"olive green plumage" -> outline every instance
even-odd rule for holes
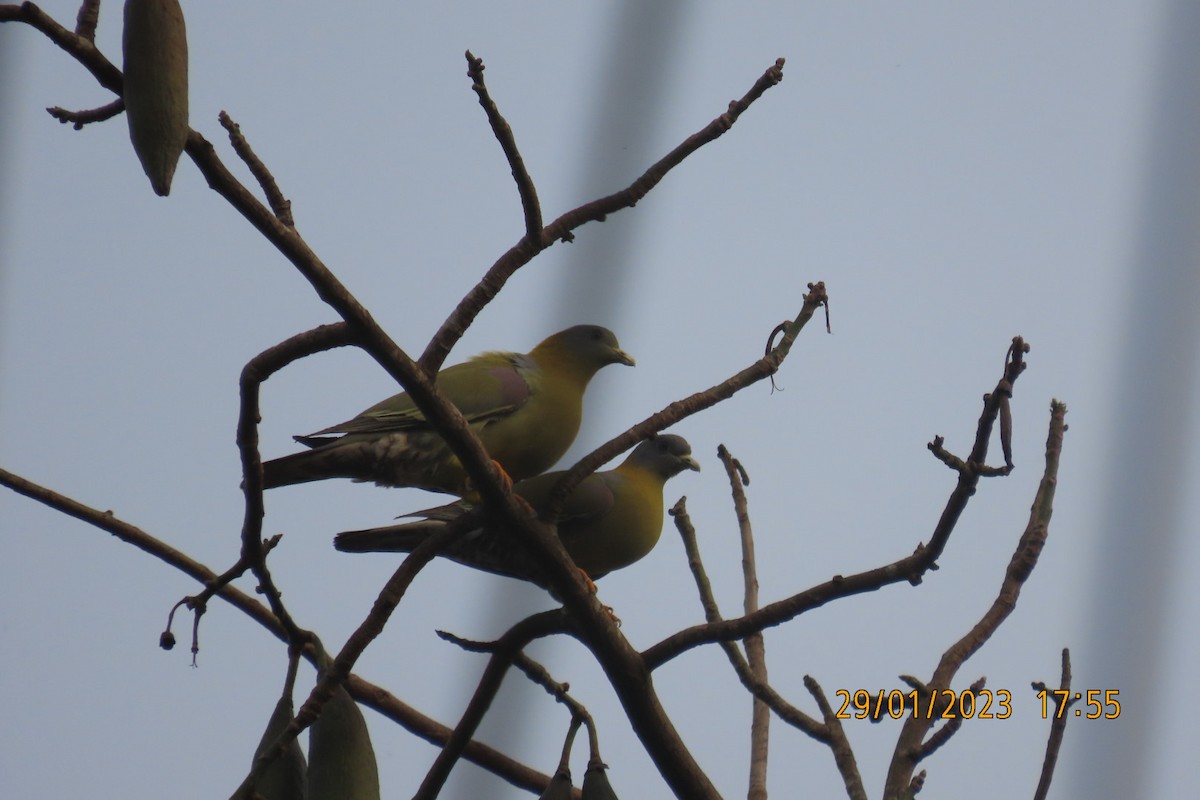
[[[594,580],[636,562],[651,551],[660,537],[664,516],[663,491],[667,480],[683,471],[700,469],[685,438],[665,433],[639,444],[617,468],[589,476],[566,498],[558,525],[559,538],[578,567]],[[337,534],[334,547],[345,552],[408,552],[435,531],[466,514],[478,515],[480,526],[454,541],[442,555],[471,567],[547,585],[535,564],[508,533],[488,527],[480,510],[463,501],[412,514],[424,520],[387,527]],[[544,507],[552,491],[565,472],[553,472],[516,483],[514,490],[536,510]]]
[[[491,351],[441,371],[436,378],[439,389],[462,413],[489,453],[515,481],[539,474],[554,465],[572,444],[581,424],[583,392],[596,372],[611,363],[634,365],[634,360],[620,348],[614,333],[597,325],[578,325],[548,337],[527,354]],[[414,487],[460,495],[466,490],[466,472],[440,435],[433,430],[407,393],[400,393],[371,407],[351,420],[295,439],[313,449],[269,461],[263,464],[264,489],[335,477],[374,482],[380,486]]]

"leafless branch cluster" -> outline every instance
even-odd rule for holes
[[[514,273],[556,242],[569,241],[580,226],[633,206],[688,156],[726,132],[767,90],[782,80],[783,58],[767,68],[745,95],[618,192],[586,203],[545,224],[534,181],[526,168],[513,132],[487,90],[482,60],[467,52],[467,75],[511,169],[524,213],[524,231],[454,308],[415,361],[401,349],[310,248],[291,219],[291,204],[232,118],[220,115],[234,152],[250,169],[267,203],[235,178],[206,137],[192,129],[185,149],[210,185],[287,258],[341,320],[297,335],[252,358],[241,373],[237,438],[244,478],[245,509],[238,560],[220,575],[126,522],[0,469],[0,484],[112,534],[198,580],[203,590],[179,602],[195,614],[192,649],[197,651],[199,619],[211,597],[220,597],[255,619],[297,653],[315,659],[320,643],[290,615],[268,567],[268,555],[279,539],[264,540],[261,460],[258,447],[259,393],[263,380],[297,360],[334,347],[360,347],[401,384],[464,465],[492,518],[530,548],[564,608],[523,619],[495,642],[479,643],[444,635],[463,648],[488,654],[489,664],[456,727],[443,726],[351,672],[359,656],[381,632],[419,571],[459,532],[452,526],[411,552],[385,584],[370,612],[332,660],[288,727],[257,761],[234,797],[250,797],[261,771],[315,718],[338,686],[441,749],[415,796],[436,798],[455,763],[464,757],[521,786],[541,791],[551,779],[472,739],[509,667],[515,665],[567,706],[572,720],[566,749],[580,724],[588,724],[593,764],[600,764],[598,736],[584,705],[523,651],[534,639],[563,633],[576,638],[594,654],[652,760],[677,797],[716,798],[718,792],[676,731],[649,679],[654,670],[696,646],[720,645],[754,705],[748,797],[765,799],[769,713],[829,747],[850,798],[867,798],[848,736],[822,687],[809,675],[803,680],[819,712],[812,715],[783,697],[768,681],[764,632],[833,601],[905,582],[916,586],[936,564],[981,478],[1005,475],[1012,469],[1009,403],[1029,349],[1020,337],[1013,338],[999,382],[985,398],[971,452],[961,457],[948,452],[940,435],[928,447],[956,474],[956,483],[928,539],[907,556],[863,572],[839,576],[760,607],[750,509],[743,489],[748,471],[722,445],[719,454],[728,475],[742,543],[745,594],[741,616],[724,618],[710,586],[684,499],[671,509],[693,573],[707,622],[672,633],[643,651],[636,650],[578,574],[550,525],[524,514],[457,409],[443,397],[431,379],[453,346]],[[905,679],[930,702],[938,703],[970,656],[987,641],[1012,610],[1046,540],[1065,425],[1065,405],[1052,403],[1043,477],[1026,528],[1018,539],[996,600],[979,621],[945,652],[931,677]],[[776,373],[806,323],[828,300],[823,282],[813,282],[795,318],[777,327],[764,355],[724,381],[671,403],[599,447],[573,467],[554,492],[558,504],[594,469],[646,438]],[[122,76],[92,42],[100,3],[83,2],[74,33],[58,24],[34,4],[0,5],[0,21],[19,21],[36,28],[84,66],[117,99],[92,111],[49,110],[54,117],[79,127],[120,113]],[[913,714],[902,724],[883,793],[886,798],[912,797],[925,779],[917,765],[951,738],[964,722]],[[231,581],[247,571],[254,573],[265,604],[231,587]],[[1004,466],[988,466],[987,456],[996,421],[1000,421]],[[1063,728],[1057,722],[1050,737],[1043,783],[1048,785]],[[1069,686],[1069,664],[1064,653],[1064,686]]]

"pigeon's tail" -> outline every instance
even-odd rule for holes
[[[293,438],[311,449],[263,462],[264,489],[268,489],[330,478],[347,478],[357,481],[380,481],[384,479],[379,469],[381,455],[387,455],[386,450],[372,441],[356,437],[326,438],[308,436]]]
[[[344,532],[337,534],[334,539],[334,545],[337,550],[344,552],[366,553],[371,552],[410,552],[428,537],[446,526],[445,522],[437,520],[421,520],[413,522],[377,528]]]
[[[320,451],[315,450],[300,452],[263,462],[263,475],[264,489],[269,489],[319,480],[332,477],[325,468],[324,459],[320,458]]]

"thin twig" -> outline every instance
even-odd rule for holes
[[[124,98],[118,98],[97,108],[80,111],[74,111],[55,106],[46,109],[49,114],[64,124],[71,123],[75,130],[81,130],[85,125],[106,120],[114,117],[124,111]]]
[[[729,480],[741,543],[744,592],[743,613],[749,615],[758,610],[759,585],[757,577],[753,533],[744,486],[750,481],[743,466],[728,450],[723,443],[718,448],[718,455],[725,468]],[[760,700],[754,697],[752,704],[749,774],[747,800],[766,800],[767,794],[766,778],[768,761],[770,708]],[[763,633],[757,632],[743,640],[749,669],[758,681],[765,684],[768,680]]]
[[[1049,690],[1044,683],[1036,682],[1032,685],[1035,690],[1047,692],[1054,700],[1056,712],[1053,717],[1038,785],[1033,800],[1043,800],[1047,799],[1065,732],[1066,726],[1069,715],[1064,712],[1077,701],[1078,697],[1071,697],[1072,675],[1069,648],[1064,648],[1062,652],[1062,662],[1060,684],[1057,691]]]
[[[194,612],[194,618],[191,651],[193,659],[192,665],[196,667],[196,661],[199,650],[199,624],[201,616],[206,612],[209,600],[218,595],[223,588],[242,575],[249,569],[249,564],[243,553],[234,565],[211,581],[206,582],[202,591],[195,595],[184,597],[174,605],[169,613],[166,627],[160,636],[160,646],[167,651],[173,649],[175,641],[172,631],[174,614],[181,607],[185,607]],[[282,534],[277,534],[263,543],[264,556],[272,550],[282,540]]]
[[[237,154],[247,166],[262,189],[275,216],[286,226],[295,228],[291,208],[291,201],[284,196],[271,172],[254,152],[241,130],[240,125],[233,120],[228,113],[222,110],[218,116],[218,120],[228,133],[231,144]]]
[[[472,79],[472,89],[477,94],[480,105],[484,110],[495,137],[501,146],[509,165],[518,190],[525,219],[525,237],[534,242],[539,238],[542,228],[542,214],[534,182],[528,172],[516,143],[513,131],[490,96],[484,80],[484,63],[468,50],[465,54],[468,65],[467,75]]]
[[[591,714],[583,704],[569,693],[569,684],[556,681],[546,668],[523,651],[515,653],[513,660],[514,665],[522,671],[528,679],[542,687],[558,702],[566,706],[572,715],[581,718],[590,728],[593,724]]]
[[[696,533],[686,506],[687,499],[685,495],[679,499],[673,507],[668,510],[668,514],[672,517],[680,534],[688,561],[688,565],[696,584],[706,619],[711,622],[723,619],[716,601],[712,586],[700,555]]]
[[[739,100],[730,101],[727,110],[699,131],[692,135],[653,165],[628,187],[612,195],[593,201],[568,212],[546,226],[542,233],[545,246],[558,239],[570,240],[574,230],[589,221],[601,221],[616,211],[636,205],[674,168],[701,147],[715,140],[731,129],[741,115],[769,89],[782,81],[785,60],[779,57],[757,80],[748,92]]]

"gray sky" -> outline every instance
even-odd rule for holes
[[[464,49],[485,59],[489,87],[515,132],[548,218],[620,187],[739,97],[781,55],[786,76],[722,138],[690,158],[636,208],[584,228],[519,272],[450,356],[454,362],[484,349],[526,349],[567,322],[612,326],[639,367],[601,372],[588,395],[588,423],[566,462],[675,399],[724,379],[759,356],[770,328],[798,311],[806,282],[824,279],[832,300],[833,336],[811,325],[778,376],[781,393],[760,385],[678,426],[705,466],[668,484],[668,505],[684,493],[725,614],[741,608],[740,568],[734,517],[715,447],[724,442],[748,469],[764,602],[904,555],[928,537],[955,480],[924,448],[936,433],[963,455],[1012,335],[1033,344],[1014,402],[1016,472],[982,484],[939,564],[918,589],[904,584],[821,608],[767,635],[772,684],[814,714],[801,678],[810,673],[828,690],[893,687],[900,672],[928,678],[939,657],[992,603],[1040,478],[1050,398],[1068,402],[1068,430],[1050,540],[1013,616],[958,677],[1014,693],[1012,719],[972,722],[930,760],[924,797],[1030,797],[1049,730],[1028,682],[1057,683],[1061,647],[1072,647],[1076,689],[1120,690],[1121,719],[1070,722],[1056,780],[1056,796],[1129,796],[1119,775],[1136,776],[1140,796],[1179,795],[1195,724],[1163,697],[1198,671],[1194,627],[1197,522],[1195,396],[1195,289],[1194,194],[1162,202],[1162,176],[1195,174],[1174,160],[1159,110],[1178,108],[1156,71],[1197,26],[1162,3],[854,4],[692,4],[657,16],[595,4],[429,5],[188,3],[192,122],[248,182],[215,119],[222,108],[232,114],[291,199],[300,233],[401,344],[415,354],[465,291],[522,234],[522,214],[507,166],[465,77]],[[220,571],[237,559],[242,506],[234,432],[239,368],[261,349],[335,316],[276,253],[182,161],[169,200],[155,197],[134,157],[123,118],[76,132],[49,119],[45,106],[94,107],[112,99],[80,66],[28,27],[4,24],[0,245],[0,465],[141,527]],[[183,576],[103,533],[0,490],[0,691],[7,700],[0,736],[0,796],[55,799],[120,786],[123,797],[226,797],[242,778],[284,675],[285,649],[242,615],[216,603],[202,621],[200,667],[156,647],[169,606],[197,587]],[[356,671],[452,726],[484,663],[439,641],[434,629],[487,639],[551,600],[536,590],[444,563],[427,569]],[[335,554],[329,536],[431,504],[421,492],[328,482],[269,493],[265,531],[286,533],[270,564],[293,614],[336,648],[364,616],[396,559]],[[744,796],[750,703],[718,649],[706,647],[662,667],[654,682],[689,746],[725,796]],[[396,389],[366,356],[346,349],[296,364],[264,386],[263,455],[292,452],[291,437],[349,417]],[[671,522],[654,554],[599,584],[637,648],[704,619]],[[575,642],[555,641],[531,649],[596,715],[613,785],[622,797],[666,794],[599,671]],[[514,673],[480,737],[544,772],[553,770],[568,718],[560,706]],[[840,797],[842,784],[827,749],[772,720],[771,793]],[[436,752],[368,710],[387,797],[409,796]],[[848,724],[870,794],[878,796],[899,724]],[[526,797],[461,762],[444,796]],[[97,45],[119,64],[119,6],[104,4]],[[1131,422],[1172,424],[1161,451]],[[45,10],[70,26],[78,6],[46,1]],[[1187,106],[1171,122],[1196,132]]]

